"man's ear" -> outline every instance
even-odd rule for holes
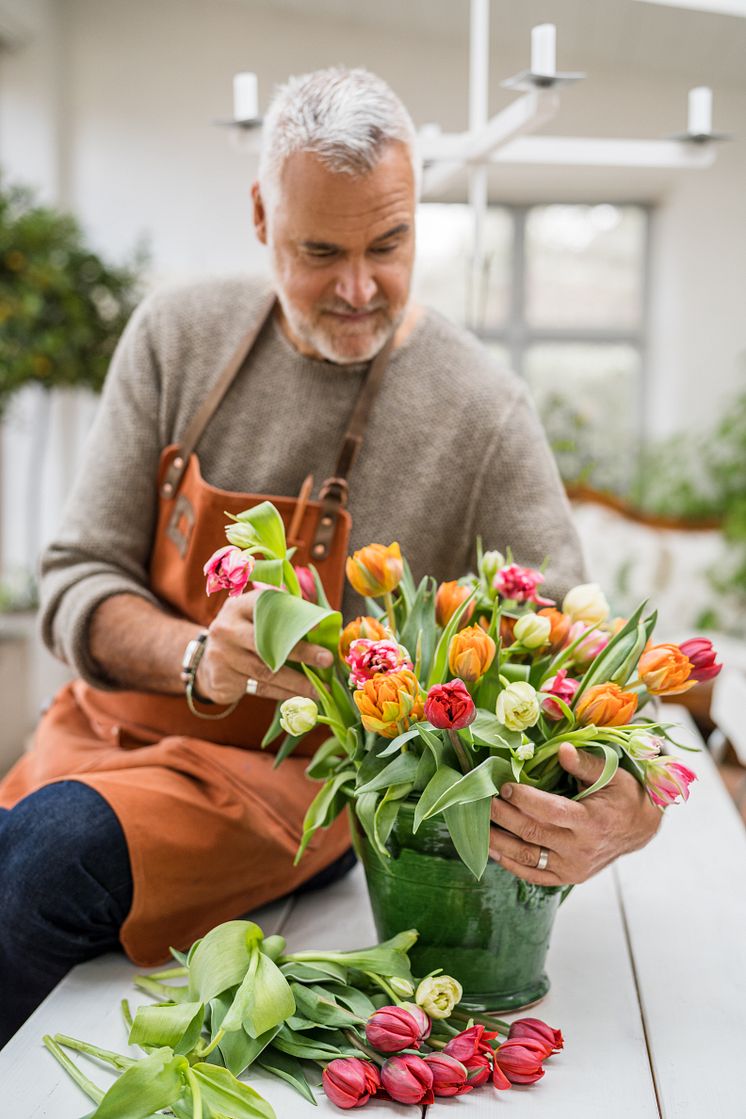
[[[267,216],[265,207],[262,198],[258,180],[252,184],[251,193],[253,204],[253,220],[256,235],[260,243],[267,245]]]

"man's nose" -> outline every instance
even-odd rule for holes
[[[345,267],[337,279],[335,287],[335,294],[350,306],[357,309],[366,307],[373,299],[377,291],[377,285],[366,263],[350,262]]]

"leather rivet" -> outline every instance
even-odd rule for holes
[[[313,549],[313,554],[316,556],[321,556],[324,554],[325,548],[323,544],[316,544]]]
[[[182,457],[178,456],[174,459],[173,465],[178,469],[182,467],[184,461]]]
[[[328,516],[321,517],[321,525],[326,527],[330,526],[333,522],[332,523],[332,518]]]
[[[163,493],[167,496],[171,496],[173,492],[173,486],[171,482],[166,482],[163,486]]]

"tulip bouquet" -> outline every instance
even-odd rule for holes
[[[278,670],[297,640],[305,636],[335,650],[335,667],[321,672],[302,666],[317,691],[318,702],[300,697],[282,702],[264,744],[286,733],[277,755],[282,760],[317,723],[331,731],[309,764],[308,775],[324,782],[306,816],[299,857],[318,828],[328,827],[349,801],[371,845],[383,858],[402,803],[415,800],[414,831],[435,815],[443,818],[459,856],[479,880],[488,862],[491,801],[506,780],[581,800],[605,786],[621,766],[635,776],[659,808],[687,798],[694,773],[664,750],[672,725],[641,714],[650,698],[680,694],[719,673],[720,667],[710,641],[698,637],[680,645],[652,643],[655,613],[646,616],[644,603],[628,619],[611,619],[609,605],[597,584],[582,584],[569,591],[560,607],[540,593],[545,575],[477,544],[477,573],[438,585],[426,575],[416,587],[398,545],[370,544],[347,559],[346,574],[353,588],[365,598],[368,612],[342,627],[339,614],[331,611],[314,570],[294,571],[285,548],[282,522],[269,502],[241,515],[226,531],[233,547],[216,553],[227,574],[220,586],[236,594],[235,570],[243,558],[262,552],[261,577],[272,586],[258,598],[255,620],[257,650],[270,667]],[[582,788],[560,767],[556,753],[564,741],[601,756],[603,771],[591,787]],[[209,580],[215,574],[214,558],[205,567]]]
[[[287,954],[283,936],[266,936],[252,921],[229,921],[212,929],[185,955],[172,950],[178,966],[135,979],[137,986],[157,1001],[138,1008],[133,1018],[127,1000],[121,1005],[130,1043],[146,1054],[139,1059],[61,1034],[45,1037],[44,1044],[96,1106],[87,1119],[146,1119],[165,1108],[180,1119],[275,1119],[275,1109],[243,1077],[259,1069],[290,1084],[312,1104],[319,1079],[328,1098],[342,1109],[357,1108],[375,1097],[410,1104],[434,1103],[435,1098],[461,1095],[489,1083],[500,1090],[534,1083],[544,1076],[544,1062],[563,1047],[562,1032],[533,1017],[509,1023],[460,1010],[461,987],[452,977],[435,973],[418,982],[412,976],[408,954],[418,935],[411,929],[378,946],[350,951],[305,951]],[[68,1052],[83,1054],[114,1067],[120,1074],[106,1093],[87,1077]]]

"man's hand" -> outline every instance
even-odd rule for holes
[[[576,884],[586,880],[620,855],[644,846],[656,832],[661,820],[661,811],[652,804],[639,782],[629,772],[619,769],[612,780],[601,790],[578,802],[517,783],[509,783],[501,788],[501,796],[492,801],[490,855],[513,874],[532,883],[544,885]],[[558,759],[563,768],[587,787],[600,777],[604,761],[587,752],[578,751],[568,742],[559,747]],[[542,872],[536,868],[542,846],[549,852],[547,867]]]
[[[252,591],[246,594],[227,599],[209,627],[204,654],[198,667],[195,683],[199,695],[218,704],[231,704],[244,694],[247,680],[252,678],[258,682],[257,695],[283,700],[298,695],[315,698],[315,690],[304,674],[285,666],[273,674],[257,654],[253,621],[254,610],[259,591]],[[330,666],[333,662],[333,654],[321,646],[301,641],[294,647],[289,659],[317,668]]]

